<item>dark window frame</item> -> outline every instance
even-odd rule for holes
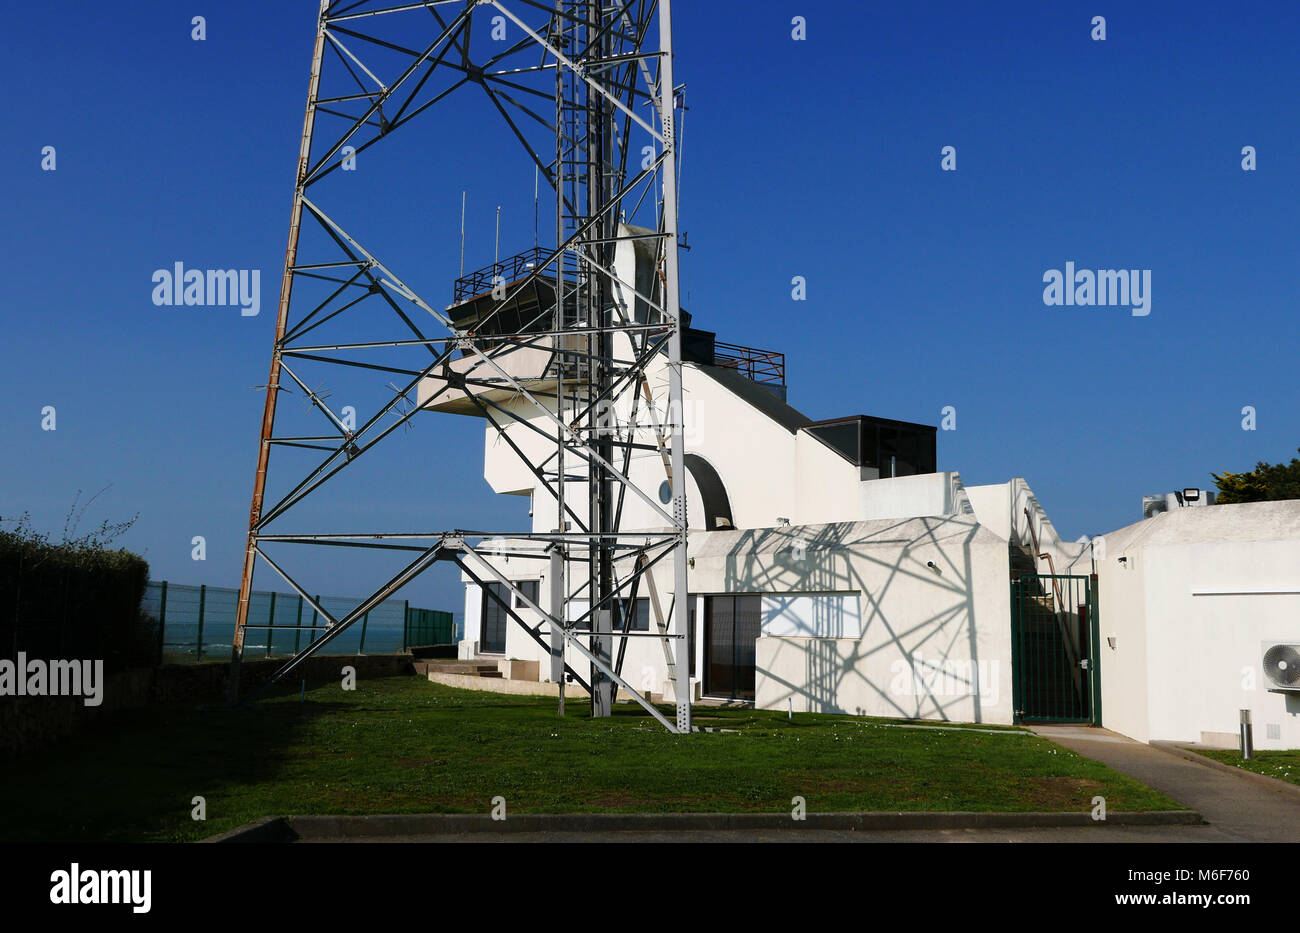
[[[540,600],[540,579],[530,579],[528,580],[519,580],[513,581],[519,589],[525,591],[525,595],[532,600],[534,604],[541,605]],[[519,594],[512,592],[512,606],[516,609],[526,609],[531,608],[520,600]]]
[[[725,699],[754,700],[756,696],[756,641],[761,636],[762,594],[732,594],[708,594],[704,596],[704,623],[703,692],[705,696]],[[715,657],[717,651],[724,653],[727,657]]]
[[[509,605],[512,603],[511,592],[504,584],[497,582],[489,582],[483,586],[480,620],[479,643],[479,653],[505,655],[510,618],[505,608],[491,596],[493,591]],[[500,634],[500,648],[489,647],[489,625],[495,630],[493,634]],[[497,642],[493,641],[491,645],[495,646]]]

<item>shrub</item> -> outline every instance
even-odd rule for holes
[[[144,558],[123,549],[111,549],[106,545],[135,521],[103,525],[95,532],[79,538],[70,538],[66,527],[63,541],[55,542],[32,529],[24,515],[13,528],[0,528],[0,656],[15,658],[20,651],[39,658],[102,659],[108,672],[154,663],[153,623],[140,612],[140,605],[150,571]]]

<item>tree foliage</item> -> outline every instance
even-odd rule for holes
[[[1215,502],[1225,504],[1293,499],[1300,499],[1300,459],[1294,457],[1289,464],[1272,464],[1262,461],[1258,462],[1254,470],[1242,473],[1234,473],[1226,471],[1221,474],[1211,474],[1220,490]]]

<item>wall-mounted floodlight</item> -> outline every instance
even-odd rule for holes
[[[1200,488],[1184,488],[1182,492],[1183,499],[1187,502],[1194,502],[1199,501],[1201,492]]]

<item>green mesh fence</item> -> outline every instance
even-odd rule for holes
[[[407,646],[426,646],[455,644],[456,640],[452,613],[446,611],[410,608],[406,616],[406,632],[404,641]]]
[[[231,653],[238,596],[238,589],[174,584],[150,581],[141,604],[141,610],[155,621],[158,642],[157,651],[163,662],[229,661]],[[405,600],[389,600],[379,604],[322,649],[322,654],[341,655],[398,653],[409,645],[455,643],[451,613],[410,607]],[[292,656],[324,632],[325,619],[298,595],[255,590],[251,595],[244,658]],[[337,620],[361,604],[358,598],[314,595],[314,600]],[[295,630],[268,630],[265,626],[305,626]],[[446,641],[407,640],[435,634]]]

